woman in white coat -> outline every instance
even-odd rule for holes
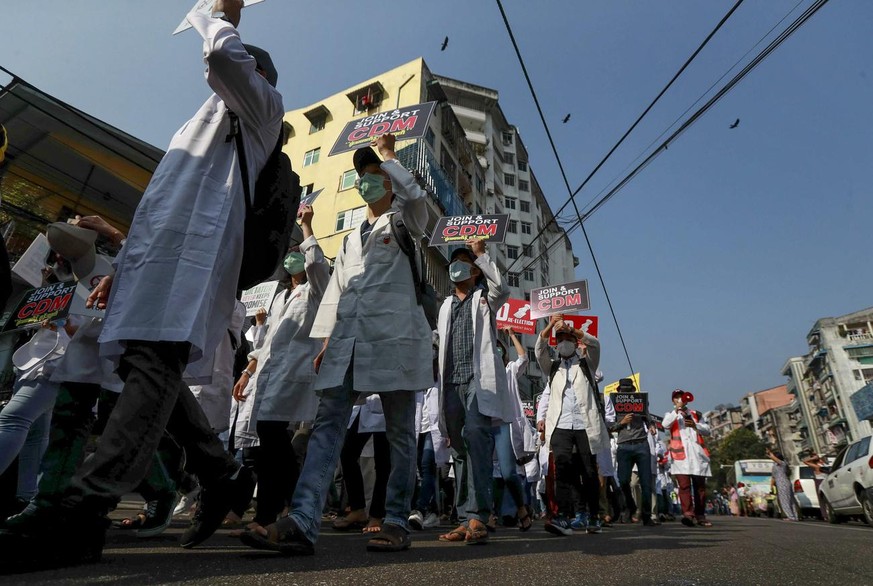
[[[313,362],[322,344],[308,336],[330,277],[329,269],[322,251],[312,231],[313,208],[304,205],[298,213],[304,238],[299,251],[288,254],[284,265],[290,279],[290,286],[277,294],[271,305],[263,345],[249,354],[250,361],[234,387],[233,394],[237,401],[251,403],[251,413],[245,428],[237,428],[237,435],[250,436],[256,432],[260,445],[255,461],[258,483],[258,507],[253,526],[265,526],[274,522],[293,492],[298,477],[297,460],[288,431],[289,424],[314,420],[317,407],[317,397],[312,388],[316,377]]]

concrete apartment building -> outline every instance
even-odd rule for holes
[[[741,407],[729,405],[720,405],[705,414],[710,423],[711,431],[710,442],[717,444],[733,431],[743,427],[742,411]]]
[[[327,256],[334,259],[345,236],[365,219],[364,204],[354,187],[353,152],[327,156],[343,127],[350,121],[425,102],[438,102],[425,139],[398,142],[396,150],[399,161],[417,177],[430,196],[428,230],[432,230],[439,217],[468,214],[509,213],[511,218],[506,244],[489,246],[489,252],[512,289],[512,298],[528,299],[530,289],[574,280],[577,261],[565,232],[553,224],[535,244],[528,246],[553,216],[529,164],[528,155],[517,129],[507,121],[498,103],[497,91],[433,74],[423,59],[419,58],[285,115],[285,123],[290,126],[290,137],[285,149],[291,158],[305,194],[319,193],[313,204],[316,216],[312,226]],[[451,291],[446,269],[448,248],[426,248],[427,279],[442,296]],[[533,363],[519,385],[525,396],[541,390],[540,372]],[[525,335],[523,341],[532,359],[534,338]],[[512,272],[506,270],[515,263]]]
[[[852,396],[873,381],[873,307],[845,315],[818,319],[807,335],[809,351],[805,356],[789,358],[781,372],[787,377],[790,391],[797,397],[803,416],[801,427],[805,446],[820,453],[833,454],[849,442],[871,434],[871,422],[859,418],[852,405]]]

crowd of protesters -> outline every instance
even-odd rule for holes
[[[447,271],[453,287],[430,324],[402,238],[422,239],[427,222],[426,193],[395,157],[393,136],[386,134],[353,154],[359,192],[366,205],[366,220],[345,238],[331,269],[312,230],[313,208],[302,205],[297,216],[305,240],[285,257],[279,291],[250,324],[238,299],[247,193],[282,134],[283,100],[275,88],[277,73],[268,54],[239,40],[240,0],[218,0],[212,16],[193,12],[187,18],[203,39],[207,81],[214,93],[172,140],[141,201],[127,236],[95,215],[47,227],[47,238],[56,256],[44,275],[47,283],[76,279],[91,288],[90,305],[106,313],[44,324],[15,354],[16,394],[0,414],[0,473],[18,456],[18,498],[2,504],[7,517],[0,528],[0,552],[8,559],[78,563],[99,560],[111,525],[107,516],[129,492],[143,496],[143,511],[116,524],[145,538],[161,534],[175,517],[191,517],[180,545],[194,548],[225,526],[245,545],[289,555],[313,555],[321,529],[365,532],[368,550],[394,552],[410,548],[413,532],[443,526],[428,538],[459,544],[485,544],[498,527],[539,528],[555,535],[599,534],[616,523],[654,526],[678,517],[684,525],[707,527],[705,481],[710,475],[707,419],[688,405],[690,394],[677,389],[671,396],[674,406],[660,421],[645,414],[617,416],[612,400],[599,391],[600,341],[555,314],[538,334],[534,356],[545,378],[535,418],[526,418],[517,379],[527,368],[528,356],[512,329],[498,330],[494,317],[510,293],[483,240],[473,239],[451,253]],[[114,260],[95,253],[94,243],[99,234],[120,249]],[[237,119],[246,155],[239,158],[230,118]],[[635,391],[633,379],[622,379],[618,391]]]

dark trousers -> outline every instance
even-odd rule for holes
[[[641,490],[641,514],[644,519],[651,518],[652,490],[651,455],[648,442],[644,440],[636,443],[618,443],[616,458],[618,466],[618,472],[619,482],[629,511],[633,512],[638,508],[634,500],[631,485],[631,477],[634,464],[636,464]]]
[[[582,495],[589,512],[596,517],[599,507],[599,479],[596,458],[591,452],[587,433],[583,430],[572,430],[556,429],[551,434],[550,443],[555,465],[555,481],[556,500],[560,514],[569,517],[575,516],[574,488]],[[573,452],[574,446],[576,450],[575,456]]]
[[[369,438],[373,436],[374,460],[376,471],[376,477],[368,515],[375,519],[383,519],[386,513],[386,497],[388,480],[391,472],[390,453],[386,432],[364,433],[358,433],[360,417],[357,417],[347,432],[346,439],[342,449],[340,457],[343,473],[343,479],[348,497],[349,507],[353,510],[364,509],[366,505],[365,488],[359,461],[363,449]]]
[[[298,461],[292,443],[292,438],[288,429],[289,421],[268,421],[258,420],[257,425],[257,433],[260,443],[255,460],[258,488],[257,511],[254,521],[263,526],[274,523],[292,496],[299,474]]]
[[[146,475],[165,430],[170,433],[186,453],[186,470],[197,476],[204,487],[236,471],[239,465],[224,449],[223,445],[213,433],[206,417],[190,390],[181,379],[191,349],[188,343],[128,341],[126,350],[121,359],[119,373],[125,382],[124,389],[98,443],[96,452],[85,462],[71,482],[65,501],[67,506],[79,506],[99,514],[104,514],[113,508],[124,494],[133,491]]]
[[[702,476],[690,475],[682,475],[676,474],[675,477],[678,484],[678,494],[681,505],[683,516],[694,518],[701,520],[705,520],[705,500],[706,478]]]

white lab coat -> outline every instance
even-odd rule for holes
[[[360,417],[358,424],[358,433],[382,433],[386,432],[386,423],[382,403],[378,393],[365,396],[361,396],[353,407],[346,429],[350,429],[356,418]]]
[[[255,376],[249,380],[246,391],[248,401],[254,401],[255,420],[300,422],[314,420],[318,400],[313,388],[316,375],[312,361],[321,349],[321,342],[308,336],[330,278],[330,271],[321,249],[313,235],[300,244],[300,250],[304,256],[304,269],[307,276],[307,282],[297,286],[291,292],[283,291],[276,295],[271,306],[265,336],[261,346],[250,353],[249,358],[258,360]]]
[[[311,333],[313,338],[330,338],[314,389],[323,390],[342,386],[347,370],[352,367],[354,390],[361,392],[388,392],[398,390],[423,390],[433,385],[432,358],[432,331],[427,322],[422,306],[417,303],[408,257],[400,249],[391,231],[390,221],[391,211],[377,218],[365,245],[359,229],[352,231],[338,253],[333,274],[315,320]],[[407,228],[413,238],[421,238],[427,221],[426,195],[409,172],[396,160],[388,160],[381,165],[391,179],[396,208],[402,211]]]
[[[669,435],[674,424],[679,426],[679,433],[685,452],[685,459],[674,459],[671,452],[670,465],[670,473],[674,475],[691,475],[711,477],[710,459],[705,453],[703,448],[698,442],[698,433],[702,436],[709,436],[711,431],[708,419],[702,413],[698,412],[697,430],[685,426],[684,417],[674,409],[665,414],[662,425]],[[668,444],[672,440],[668,439]]]
[[[508,363],[505,368],[509,395],[515,399],[514,404],[513,420],[510,424],[511,439],[516,460],[523,459],[536,451],[536,440],[537,432],[525,415],[518,388],[518,374],[524,371],[528,363],[527,354],[522,354],[514,361]]]
[[[214,92],[197,112],[172,138],[167,152],[158,166],[136,210],[127,242],[116,260],[116,272],[100,342],[102,355],[116,357],[123,353],[123,340],[182,341],[192,343],[190,362],[212,353],[226,334],[233,310],[243,247],[244,195],[235,143],[225,140],[230,130],[228,108],[238,114],[247,157],[249,184],[253,186],[259,173],[278,140],[284,111],[281,96],[255,69],[255,60],[246,52],[234,26],[222,20],[191,11],[187,19],[204,39],[204,58],[207,65],[206,79]]]
[[[591,388],[587,378],[576,360],[571,369],[574,373],[572,387],[578,404],[583,405],[582,417],[592,455],[608,447],[609,435],[605,421],[601,416],[595,396],[596,390]],[[545,423],[546,445],[550,445],[551,436],[560,418],[563,404],[563,398],[567,379],[564,368],[559,368],[551,382],[548,395],[544,394],[540,401],[541,407],[545,414]],[[547,377],[551,370],[552,360],[548,352],[548,341],[537,335],[535,354],[541,369]],[[584,339],[587,349],[587,361],[593,376],[599,364],[600,348],[599,341],[586,333]],[[542,405],[548,400],[547,407]]]
[[[448,463],[450,458],[449,450],[443,435],[439,428],[439,386],[432,386],[425,391],[417,392],[416,403],[416,428],[417,434],[430,433],[434,449],[436,466],[440,467]]]
[[[470,389],[476,394],[479,412],[500,422],[513,423],[516,415],[518,398],[511,396],[507,383],[506,371],[501,358],[497,352],[495,314],[509,297],[510,291],[505,285],[497,266],[490,260],[490,256],[486,253],[476,259],[475,266],[481,270],[488,284],[487,297],[483,289],[477,289],[472,293],[469,305],[472,313],[473,339],[473,377],[470,382]],[[450,295],[444,301],[440,309],[438,320],[438,329],[440,342],[439,355],[439,373],[445,373],[450,336],[452,305],[454,296]],[[441,377],[441,398],[444,392],[444,382]]]

